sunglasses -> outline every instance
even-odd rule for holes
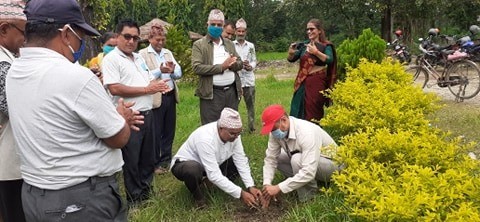
[[[127,34],[120,34],[125,40],[129,41],[133,39],[134,42],[138,42],[140,39],[140,37],[138,36]]]
[[[307,33],[308,31],[312,31],[316,29],[317,28],[306,28]]]

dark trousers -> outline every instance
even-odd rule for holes
[[[176,123],[176,103],[174,90],[170,91],[172,92],[162,95],[162,102],[160,108],[153,109],[153,113],[155,138],[155,167],[162,167],[167,168],[170,163],[172,156],[172,146],[175,135]]]
[[[122,149],[122,153],[124,162],[123,170],[124,180],[128,202],[138,202],[148,198],[151,191],[151,183],[153,178],[155,155],[155,146],[154,148],[155,141],[153,125],[153,117],[152,110],[141,112],[144,117],[144,124],[137,126],[141,129],[138,131],[132,131],[127,145]]]
[[[21,191],[23,182],[23,180],[18,180],[0,181],[0,221],[7,222],[19,222],[26,221],[22,205],[21,195]]]
[[[193,194],[195,199],[203,198],[203,196],[198,197],[200,190],[200,185],[204,176],[207,176],[203,166],[199,163],[195,161],[181,161],[177,160],[173,166],[171,170],[172,174],[181,181],[183,181],[188,190]],[[239,175],[238,171],[233,161],[233,158],[229,158],[219,166],[222,172],[222,174],[232,181]]]
[[[109,177],[92,177],[84,182],[74,186],[59,190],[49,190],[41,189],[26,183],[23,184],[22,191],[22,200],[26,218],[27,221],[43,222],[60,221],[127,221],[126,209],[119,192],[119,186],[114,175]]]
[[[218,87],[214,86],[213,91],[213,100],[204,99],[200,99],[200,113],[201,121],[202,125],[212,122],[217,121],[220,117],[221,112],[226,106],[235,110],[238,110],[239,101],[236,88],[235,89],[235,83],[231,85],[226,87]]]
[[[251,132],[255,131],[255,110],[254,106],[255,102],[255,87],[253,86],[249,87],[243,87],[243,95],[245,102],[247,110],[248,118],[248,123],[249,131]]]

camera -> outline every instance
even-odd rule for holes
[[[291,46],[291,47],[296,49],[299,50],[303,48],[304,46],[305,48],[305,43],[301,42],[297,42],[299,43],[293,43]]]

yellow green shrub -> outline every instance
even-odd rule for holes
[[[477,218],[472,221],[479,221],[480,192],[479,162],[468,157],[466,151],[472,149],[470,144],[464,145],[457,139],[450,141],[440,132],[426,129],[418,132],[406,131],[401,130],[395,134],[386,129],[369,129],[365,132],[354,133],[343,138],[342,143],[337,153],[339,160],[345,163],[347,168],[341,173],[334,176],[335,185],[344,193],[345,202],[351,209],[351,215],[371,221],[414,221],[418,220],[427,221],[433,220],[437,221],[456,218]]]
[[[330,95],[335,104],[328,108],[326,117],[321,120],[321,124],[331,133],[334,138],[338,139],[343,136],[357,131],[366,127],[381,128],[385,127],[392,130],[403,129],[412,129],[418,127],[427,125],[428,121],[425,119],[424,115],[437,110],[438,106],[433,104],[439,99],[434,94],[426,94],[419,88],[412,85],[412,76],[404,72],[404,68],[399,64],[388,61],[384,61],[379,64],[362,60],[356,69],[351,70],[347,73],[347,77],[344,82],[338,82]]]
[[[360,62],[359,67],[348,71],[346,81],[338,83],[330,95],[335,104],[327,109],[327,115],[320,123],[339,140],[340,146],[337,150],[336,159],[347,166],[342,172],[333,176],[333,180],[337,187],[343,194],[346,207],[342,210],[353,218],[362,221],[480,221],[480,165],[478,160],[473,160],[466,154],[474,148],[474,143],[466,143],[459,138],[452,138],[449,134],[430,126],[429,122],[425,115],[437,110],[437,96],[426,93],[411,84],[412,80],[401,65],[386,60],[379,64],[365,61]]]

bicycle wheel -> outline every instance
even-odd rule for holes
[[[415,66],[408,67],[406,70],[407,73],[412,75],[413,79],[413,84],[418,86],[422,88],[424,88],[429,79],[429,77],[428,73],[423,67],[419,65],[415,65]]]
[[[449,69],[446,74],[446,82],[451,93],[458,98],[463,99],[469,99],[475,97],[479,93],[480,89],[480,68],[473,62],[469,60],[460,60],[462,61],[455,62]]]

